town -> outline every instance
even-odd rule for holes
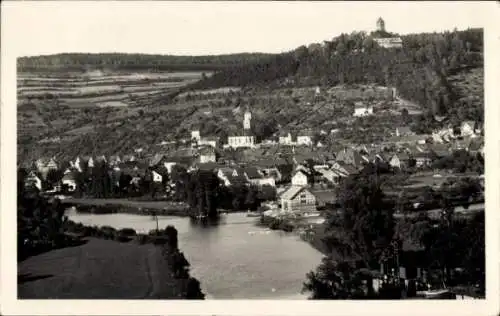
[[[130,257],[146,256],[149,260],[165,260],[180,289],[176,297],[201,299],[206,288],[223,298],[297,295],[298,290],[270,284],[272,278],[256,260],[281,262],[275,271],[284,279],[296,273],[310,299],[473,299],[485,297],[484,251],[485,165],[482,29],[429,34],[404,35],[388,32],[383,18],[377,18],[374,31],[343,34],[322,43],[316,43],[274,56],[234,56],[236,61],[213,58],[220,69],[186,74],[160,71],[161,59],[153,61],[155,77],[142,77],[104,68],[102,64],[118,65],[114,55],[103,55],[98,74],[89,74],[87,57],[66,55],[49,62],[32,57],[19,60],[18,97],[18,204],[22,231],[17,240],[28,269],[36,269],[38,246],[66,249],[64,240],[88,240],[84,247],[107,249],[98,255],[111,256],[116,242],[130,246]],[[261,287],[253,292],[242,285],[236,291],[223,274],[226,269],[234,280],[245,273],[263,276]],[[29,70],[59,63],[64,71],[48,75],[31,74]],[[158,259],[130,241],[134,240],[142,246],[149,243],[163,247]],[[83,57],[85,72],[66,74],[65,68],[76,67]],[[22,288],[29,297],[44,297],[28,285]],[[336,273],[346,282],[339,285],[329,279]],[[49,228],[42,239],[35,223]],[[293,236],[300,237],[296,244],[283,249]],[[189,71],[201,65],[189,60]],[[179,249],[179,241],[190,263]],[[252,255],[238,253],[246,248]],[[306,271],[297,269],[304,262]]]

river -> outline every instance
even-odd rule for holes
[[[255,225],[256,218],[248,217],[242,213],[233,213],[224,216],[218,226],[204,227],[191,223],[190,219],[171,216],[158,216],[159,227],[163,228],[169,225],[175,226],[179,235],[179,247],[191,265],[191,275],[199,280],[207,298],[220,299],[307,299],[307,295],[300,292],[307,273],[315,268],[321,261],[322,254],[303,241],[296,234],[270,230]],[[86,225],[109,226],[116,228],[133,228],[140,232],[146,232],[156,228],[156,222],[152,217],[128,214],[83,214],[69,209],[66,214],[69,219]]]

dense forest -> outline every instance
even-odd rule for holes
[[[350,34],[343,34],[322,45],[317,44],[302,46],[291,52],[268,57],[260,62],[252,65],[239,65],[216,73],[212,76],[193,84],[193,89],[213,88],[225,86],[245,86],[262,84],[269,85],[329,86],[340,84],[375,84],[396,87],[400,97],[421,105],[429,115],[453,115],[457,107],[465,108],[462,114],[463,118],[478,119],[483,120],[483,101],[477,102],[460,93],[452,83],[450,77],[473,68],[483,68],[483,29],[469,29],[462,31],[416,34],[402,36],[403,49],[387,49],[379,47],[372,37],[364,32],[354,32]]]
[[[65,53],[61,54],[29,57],[22,57],[17,60],[17,68],[19,72],[31,72],[52,70],[71,71],[85,71],[97,69],[104,70],[102,69],[129,71],[137,71],[141,70],[154,71],[220,70],[225,68],[244,63],[253,63],[270,56],[270,54],[256,53],[248,53],[221,55],[201,56],[184,56],[140,54],[108,53],[93,54],[87,53]]]

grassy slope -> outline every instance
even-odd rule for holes
[[[36,280],[31,280],[18,285],[18,296],[22,299],[175,299],[179,293],[176,292],[176,281],[170,277],[166,263],[161,255],[161,249],[152,245],[140,245],[132,243],[121,243],[113,241],[90,238],[88,243],[81,246],[56,250],[30,258],[18,264],[18,274]]]

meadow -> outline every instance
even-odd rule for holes
[[[93,238],[88,238],[84,245],[54,250],[37,256],[31,257],[19,263],[18,268],[18,298],[23,299],[165,299],[178,297],[179,293],[177,284],[179,281],[172,278],[166,262],[161,252],[161,248],[151,244],[140,245],[136,243],[121,243],[116,241]]]

